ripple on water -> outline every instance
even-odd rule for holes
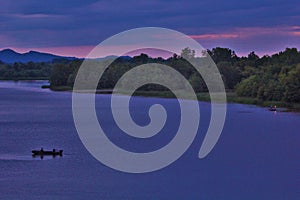
[[[50,156],[43,156],[43,158],[39,157],[41,156],[37,156],[33,157],[31,154],[27,155],[22,155],[8,153],[6,154],[0,154],[0,160],[13,161],[31,161],[48,160],[53,159],[61,156],[54,156],[56,157]]]

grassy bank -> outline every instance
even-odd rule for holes
[[[41,88],[44,89],[49,89],[53,91],[72,91],[72,87],[68,86],[56,86],[46,85],[42,85]]]
[[[228,102],[245,104],[258,105],[256,106],[268,107],[271,105],[283,108],[287,108],[287,111],[295,111],[300,112],[300,103],[292,103],[280,101],[264,101],[256,98],[246,97],[241,97],[232,92],[233,93],[227,93],[227,100]]]
[[[300,103],[291,103],[279,101],[264,101],[254,98],[237,96],[234,92],[228,92],[226,93],[227,97],[227,102],[230,103],[236,103],[254,105],[265,107],[269,107],[271,105],[275,105],[282,108],[287,108],[287,110],[285,111],[300,112]],[[175,98],[176,96],[170,91],[140,91],[138,90],[133,93],[133,96],[154,97],[167,98]],[[68,86],[55,86],[55,87],[47,85],[48,86],[42,86],[42,88],[48,88],[54,91],[72,91],[72,87]],[[197,99],[200,101],[204,101],[208,102],[211,101],[209,93],[197,93]],[[99,90],[95,93],[102,94],[107,94],[112,92],[106,92],[109,91],[113,91],[111,90]]]
[[[287,108],[286,112],[287,111],[291,111],[300,112],[300,103],[291,103],[279,101],[264,101],[254,98],[237,96],[234,92],[228,92],[226,93],[227,97],[227,102],[230,103],[236,103],[254,105],[265,107],[269,107],[271,105],[275,105],[282,108]],[[168,91],[157,92],[141,91],[137,91],[133,94],[136,96],[156,97],[169,98],[175,98],[175,96],[172,92]],[[197,97],[199,101],[207,101],[207,102],[211,101],[209,93],[197,93]]]

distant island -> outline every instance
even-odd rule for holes
[[[234,102],[264,105],[276,104],[279,106],[290,107],[296,109],[300,109],[300,52],[295,48],[288,48],[284,51],[268,56],[258,57],[254,51],[243,57],[238,57],[232,49],[217,47],[206,51],[215,62],[222,76],[228,95],[228,100]],[[30,52],[23,56],[24,62],[18,61],[12,63],[14,53],[8,50],[0,51],[0,80],[7,80],[36,79],[44,79],[49,80],[51,90],[72,90],[77,71],[84,60],[70,57],[63,57],[35,52]],[[152,58],[145,54],[132,57],[121,57],[116,59],[105,72],[101,78],[98,85],[98,89],[106,90],[113,88],[121,76],[127,71],[136,66],[147,63],[160,63],[172,67],[181,73],[191,84],[197,93],[200,100],[209,100],[209,96],[207,93],[207,88],[202,78],[188,62],[184,58],[184,56],[194,56],[191,49],[187,48],[182,51],[181,55],[174,55],[168,59],[158,58]],[[136,95],[172,97],[173,95],[168,89],[158,85],[149,84],[142,87],[136,92]],[[32,61],[25,60],[33,56]],[[4,58],[7,53],[12,56]]]

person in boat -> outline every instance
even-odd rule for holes
[[[270,106],[269,110],[272,111],[276,111],[277,110],[277,106],[275,105],[276,106],[271,105]]]
[[[42,153],[44,153],[44,151],[42,147],[40,151]]]

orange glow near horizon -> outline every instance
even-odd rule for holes
[[[202,34],[198,35],[189,35],[191,38],[196,39],[223,39],[236,38],[240,37],[236,34]]]
[[[77,47],[64,47],[44,48],[8,48],[1,48],[0,51],[4,49],[11,49],[19,53],[25,53],[31,51],[37,51],[43,53],[48,53],[60,56],[72,57],[83,58],[87,58],[87,56],[94,47],[95,46],[79,46]],[[157,57],[168,58],[168,55],[172,56],[171,55],[171,54],[166,53],[160,54],[163,52],[158,51],[156,54],[153,49],[151,53],[151,51],[147,51],[143,52],[142,50],[138,50],[134,52],[129,52],[124,56],[133,56],[138,55],[141,53],[145,53],[149,56],[154,58]],[[254,52],[259,56],[270,55],[274,54],[279,52],[279,51],[259,52]],[[248,52],[236,52],[238,56],[246,56],[250,53]],[[107,54],[102,54],[104,55],[99,55],[99,58],[104,57],[109,55]],[[74,49],[78,49],[81,51],[75,51],[74,53]],[[281,50],[284,51],[284,48]],[[90,57],[93,58],[95,57]]]
[[[201,44],[205,44],[208,46],[205,48],[211,48],[219,46],[224,47],[223,43],[230,47],[231,42],[236,43],[243,40],[252,40],[259,36],[267,37],[276,33],[277,36],[282,37],[293,37],[298,38],[300,35],[300,26],[288,26],[284,27],[244,27],[236,28],[228,32],[212,33],[198,34],[188,35],[192,38],[196,40]],[[8,47],[4,47],[0,48],[0,50],[7,49],[11,49],[19,53],[23,53],[31,51],[35,51],[53,54],[63,56],[83,58],[87,58],[88,54],[90,58],[94,58],[95,56],[89,54],[97,45],[83,45],[81,46],[41,47],[13,47],[15,46]],[[103,57],[111,55],[118,55],[118,52],[114,52],[118,49],[121,50],[128,49],[128,46],[124,45],[118,46],[109,46],[99,55],[97,57]],[[286,46],[278,46],[278,48],[270,49],[269,51],[259,52],[255,52],[260,56],[266,55],[271,55],[290,46],[288,42]],[[166,53],[152,50],[154,51],[148,51],[149,56],[166,57]],[[250,49],[248,53],[244,53],[248,50],[240,49],[236,53],[239,55],[246,56],[250,52],[254,50]],[[291,47],[296,47],[300,48],[298,44],[293,44],[295,45]],[[0,34],[0,39],[3,40],[6,38],[2,38]],[[140,52],[141,53],[143,52],[138,50],[134,53]]]
[[[300,36],[300,31],[294,31],[296,32],[291,32],[292,35],[296,36]]]

